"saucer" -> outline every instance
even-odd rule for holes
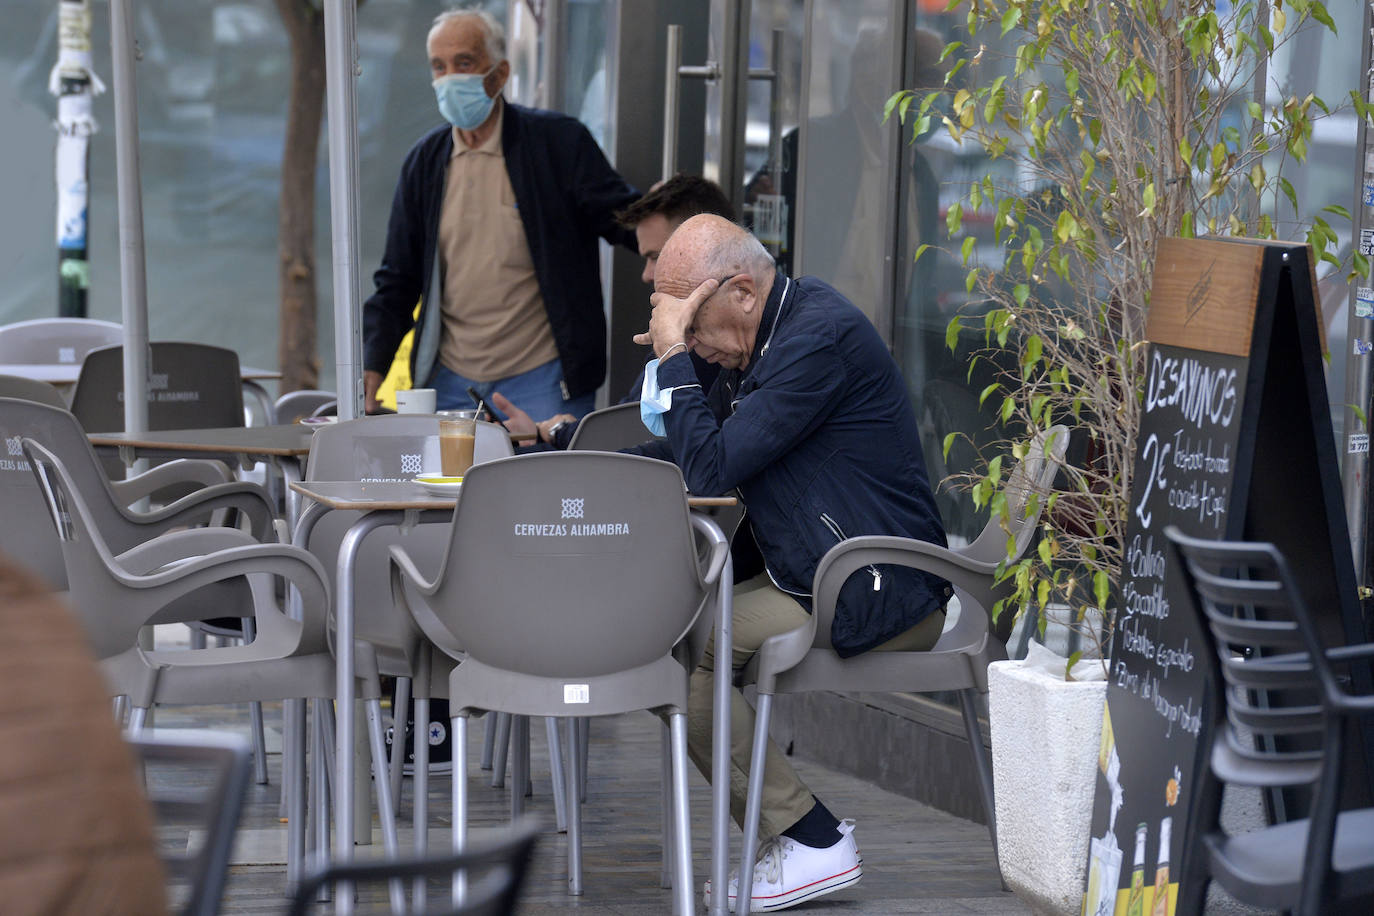
[[[421,473],[412,479],[427,491],[435,495],[444,496],[456,496],[461,489],[463,482],[463,476],[448,477],[435,473]]]

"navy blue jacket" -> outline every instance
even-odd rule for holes
[[[665,419],[668,442],[692,494],[718,495],[738,486],[770,578],[809,609],[812,584],[818,560],[841,539],[865,535],[903,536],[945,545],[946,539],[927,476],[915,418],[900,370],[867,317],[828,284],[809,276],[794,281],[778,274],[766,304],[751,358],[745,370],[723,370],[708,397],[699,387],[679,388]],[[940,576],[883,565],[859,571],[842,587],[830,639],[842,657],[866,651],[909,629],[945,603],[953,589]],[[678,354],[658,366],[659,387],[691,386],[696,380],[691,361]]]
[[[505,103],[501,138],[503,154],[563,372],[566,398],[594,392],[604,380],[606,368],[606,335],[597,246],[598,237],[636,249],[634,234],[615,223],[614,214],[636,200],[640,194],[614,171],[584,125],[561,114]],[[375,292],[364,305],[364,369],[387,373],[403,335],[416,323],[412,317],[417,300],[422,304],[409,368],[417,386],[426,382],[436,363],[442,331],[441,310],[429,306],[441,300],[437,248],[445,178],[453,147],[452,130],[447,124],[426,134],[406,155],[393,199],[383,260],[374,275]]]

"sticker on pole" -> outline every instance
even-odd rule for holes
[[[564,704],[587,704],[590,702],[589,693],[589,685],[585,684],[564,684]]]
[[[1374,348],[1374,342],[1368,342],[1354,337],[1352,348],[1352,355],[1360,356],[1369,354]]]
[[[1374,206],[1374,184],[1368,183],[1363,184],[1362,200],[1364,206]]]
[[[1360,253],[1367,256],[1374,255],[1374,229],[1360,229],[1360,243],[1359,247]]]
[[[1353,454],[1367,454],[1369,451],[1369,435],[1364,433],[1352,434],[1348,437],[1348,453]]]

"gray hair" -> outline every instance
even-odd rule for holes
[[[747,272],[757,283],[775,268],[775,261],[760,241],[746,230],[741,229],[737,232],[733,232],[713,247],[697,268],[705,271],[706,278],[721,279]]]
[[[507,59],[505,29],[493,15],[484,9],[468,8],[446,10],[435,17],[430,30],[430,34],[450,21],[465,20],[476,20],[483,33],[486,50],[493,65]]]

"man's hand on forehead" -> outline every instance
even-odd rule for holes
[[[719,288],[720,282],[713,277],[701,282],[686,298],[678,298],[663,290],[654,293],[651,297],[652,312],[648,330],[633,337],[636,343],[652,345],[656,356],[660,356],[672,346],[682,344],[690,346],[687,336],[694,323],[698,309]],[[665,282],[664,287],[673,285]]]

